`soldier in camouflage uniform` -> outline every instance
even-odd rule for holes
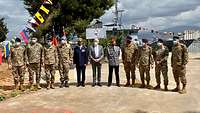
[[[55,74],[55,68],[58,64],[58,60],[57,49],[54,45],[53,47],[51,40],[48,40],[47,43],[49,43],[45,45],[44,50],[44,64],[46,76],[47,84],[47,89],[51,89],[50,88],[54,89],[55,87],[54,88]]]
[[[61,43],[58,47],[58,54],[59,62],[58,66],[59,66],[60,77],[61,85],[60,87],[62,88],[63,86],[68,87],[69,87],[68,83],[69,79],[68,75],[70,68],[70,66],[73,62],[73,52],[71,47],[70,44],[66,43],[66,40],[65,39],[61,39]]]
[[[143,41],[142,39],[143,45],[140,49],[139,47],[138,58],[139,69],[141,81],[142,83],[141,88],[145,88],[145,78],[146,78],[147,83],[147,88],[150,88],[150,68],[153,68],[153,63],[152,48],[148,45],[148,41],[147,39],[143,39]],[[146,75],[146,77],[144,75],[145,73]]]
[[[161,39],[159,39],[157,43],[158,47],[158,48],[154,53],[153,51],[154,55],[153,53],[155,64],[155,74],[156,78],[157,86],[154,87],[154,89],[160,89],[161,80],[160,79],[161,71],[164,79],[165,92],[166,91],[169,89],[167,88],[168,84],[168,68],[167,61],[169,53],[169,51],[167,47],[163,45],[163,40]]]
[[[171,65],[172,67],[174,77],[176,84],[176,88],[172,90],[175,91],[176,91],[182,94],[186,93],[186,82],[187,84],[186,77],[186,65],[188,62],[188,51],[185,45],[179,42],[179,37],[176,37],[175,35],[174,40],[174,45],[172,49]],[[183,87],[180,91],[180,80],[183,85]]]
[[[25,68],[27,60],[26,51],[25,47],[21,46],[21,39],[17,38],[16,37],[16,41],[15,39],[16,43],[15,46],[12,48],[11,49],[9,60],[9,64],[10,62],[12,66],[12,74],[14,78],[15,89],[18,89],[24,91],[24,87],[23,86],[24,82]],[[18,88],[18,84],[20,83],[20,85]]]
[[[33,89],[34,77],[34,72],[36,75],[36,85],[38,89],[41,89],[40,85],[39,85],[41,77],[40,72],[41,71],[40,68],[41,70],[42,52],[43,48],[41,44],[37,43],[37,38],[33,37],[31,41],[31,43],[28,47],[27,51],[28,61],[29,64],[28,65],[29,77],[30,89]]]
[[[131,86],[130,85],[130,76],[131,74],[132,82],[132,86],[134,86],[135,82],[135,73],[136,61],[138,48],[137,47],[133,42],[132,44],[132,37],[128,36],[127,35],[126,42],[126,43],[122,49],[122,58],[124,66],[125,71],[126,73],[127,83],[124,85],[127,87]]]

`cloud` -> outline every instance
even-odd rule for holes
[[[164,1],[158,0],[120,0],[119,4],[119,8],[125,10],[125,11],[122,18],[124,24],[127,25],[133,24],[137,25],[144,26],[156,29],[164,29],[170,27],[181,25],[199,25],[199,21],[198,16],[199,18],[199,13],[200,1],[198,0],[189,0],[191,1],[185,0],[162,0]],[[107,11],[107,12],[102,18],[103,22],[107,22],[112,19],[113,15],[112,13],[109,13],[115,9],[113,7],[111,10]]]
[[[4,17],[7,24],[9,30],[12,35],[19,35],[20,30],[23,28],[26,23],[27,19],[28,21],[29,16],[28,12],[25,10],[22,0],[0,0],[0,17]]]

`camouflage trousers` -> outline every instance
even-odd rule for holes
[[[161,84],[161,78],[160,80],[161,73],[162,73],[164,81],[164,85],[167,86],[168,84],[168,66],[167,65],[157,64],[155,67],[155,75],[157,84]]]
[[[148,84],[150,81],[150,68],[151,67],[147,66],[140,65],[139,67],[140,77],[143,85],[144,83],[145,85],[145,80],[146,80]],[[146,78],[145,75],[144,74],[146,74]]]
[[[19,81],[21,83],[19,84],[24,84],[24,79],[25,71],[25,67],[23,66],[13,66],[12,69],[12,73],[14,80],[14,84],[17,85],[18,85]]]
[[[55,68],[54,64],[49,64],[51,65],[45,65],[45,68],[46,80],[47,83],[54,83],[55,79]]]
[[[29,76],[29,80],[30,84],[33,84],[34,82],[34,72],[36,75],[36,83],[40,83],[41,76],[40,73],[40,64],[38,63],[33,63],[28,66]]]
[[[173,73],[175,81],[177,84],[180,84],[180,80],[182,84],[186,85],[187,81],[186,78],[186,67],[184,66],[175,66],[177,67],[173,67]]]
[[[68,74],[69,74],[70,67],[69,63],[62,63],[64,64],[60,64],[59,67],[60,79],[61,83],[68,82],[69,80]]]
[[[135,83],[136,76],[135,73],[135,64],[134,64],[130,62],[126,62],[125,64],[124,62],[124,68],[126,75],[127,81],[130,82],[130,78],[131,78],[133,83]]]

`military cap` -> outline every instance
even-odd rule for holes
[[[179,39],[181,38],[177,36],[173,36],[173,38],[174,40]]]
[[[146,39],[142,39],[143,44],[144,43],[148,43],[148,40]]]
[[[161,39],[158,39],[158,42],[163,43],[165,42]]]
[[[127,40],[132,41],[132,37],[131,36],[127,36],[126,39]]]
[[[21,42],[21,39],[17,37],[15,40],[15,42]]]

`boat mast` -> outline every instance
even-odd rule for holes
[[[115,16],[113,20],[114,22],[114,26],[118,26],[121,27],[122,26],[121,17],[122,19],[122,14],[124,10],[119,10],[118,8],[118,4],[119,0],[115,0],[115,9],[114,14]],[[118,15],[121,13],[121,16]]]

